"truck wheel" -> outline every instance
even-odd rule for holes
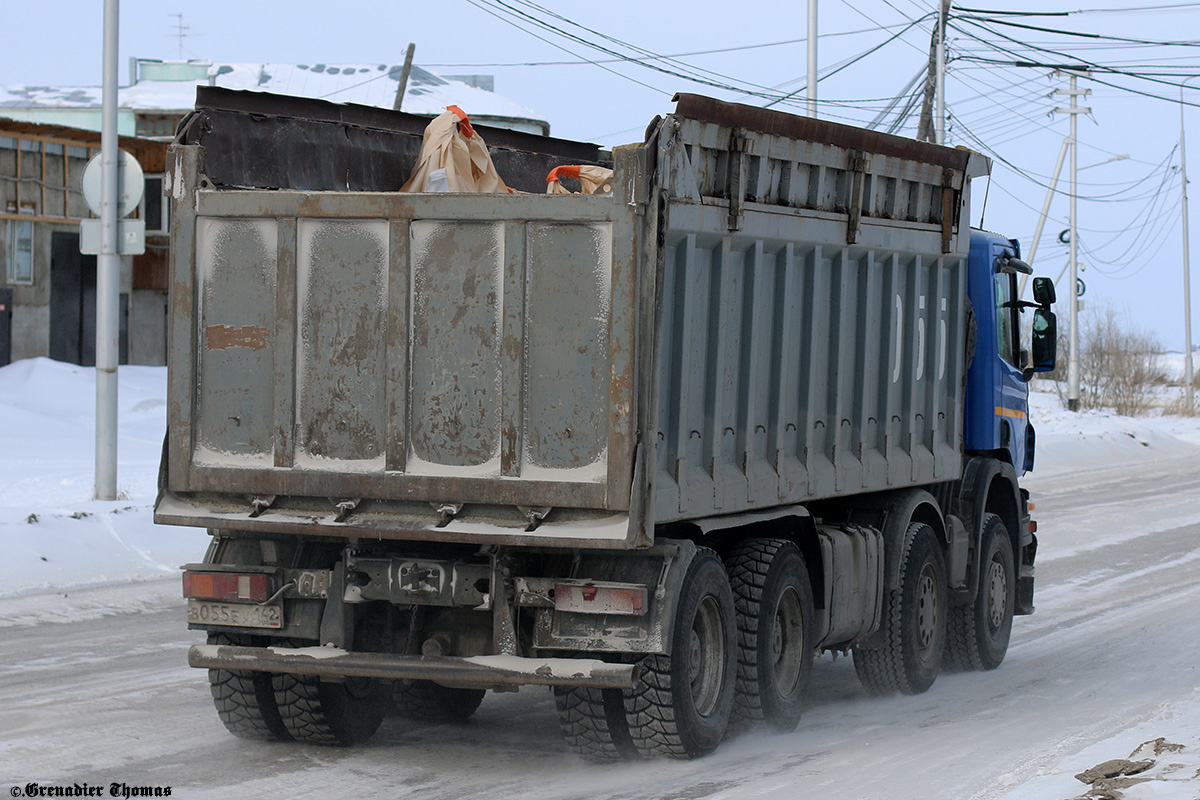
[[[638,754],[631,737],[624,709],[622,693],[619,689],[602,689],[586,687],[569,687],[555,686],[554,693],[561,731],[567,746],[580,757],[595,763],[608,763],[634,758]]]
[[[720,559],[711,551],[701,550],[694,558],[684,578],[678,602],[673,629],[672,655],[651,655],[642,661],[643,673],[635,688],[624,693],[626,715],[631,737],[638,753],[645,757],[664,756],[682,759],[696,758],[712,752],[723,740],[732,711],[737,667],[736,614],[729,582]]]
[[[349,746],[363,743],[372,737],[381,724],[387,704],[382,684],[378,680],[348,677],[341,682],[322,681],[319,677],[289,673],[274,673],[272,679],[275,701],[287,732],[296,740],[311,743]],[[297,642],[289,646],[304,646]]]
[[[1004,660],[1010,639],[1015,601],[1015,568],[1011,540],[1002,519],[996,514],[988,513],[984,515],[980,551],[982,555],[977,598],[974,603],[950,609],[947,633],[946,659],[948,669],[967,670],[992,670]]]
[[[277,708],[269,672],[210,669],[208,674],[213,701],[220,719],[228,731],[241,738],[284,741],[292,738],[284,725]],[[206,644],[232,646],[255,646],[261,644],[259,637],[209,633]]]
[[[943,555],[932,527],[922,523],[911,523],[905,537],[907,545],[902,556],[897,590],[886,593],[883,606],[882,641],[874,648],[858,647],[854,649],[854,664],[860,681],[869,694],[877,696],[899,692],[910,695],[922,693],[932,685],[939,671],[946,642],[946,574]]]
[[[798,724],[813,660],[814,649],[812,588],[803,557],[794,543],[781,539],[755,539],[736,545],[725,559],[737,614],[738,636],[738,667],[733,718],[735,725],[765,724],[780,731],[791,731]]]
[[[399,680],[394,683],[392,697],[401,716],[415,720],[434,723],[461,723],[469,719],[479,707],[486,693],[483,689],[450,688],[427,680]]]

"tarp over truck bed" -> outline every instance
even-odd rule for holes
[[[286,169],[243,182],[231,164],[290,157],[279,136],[264,136],[256,154],[252,130],[287,130],[287,120],[256,111],[252,94],[212,92],[173,150],[169,424],[165,486],[155,510],[158,522],[333,536],[617,548],[649,544],[655,525],[956,478],[959,472],[967,311],[968,183],[987,168],[981,156],[815,120],[681,94],[675,113],[653,126],[645,144],[615,150],[612,196],[401,194],[383,188],[333,191],[337,176],[294,188]],[[415,133],[375,128],[343,107],[329,106],[327,132],[301,120],[303,147],[326,135],[333,158],[355,163],[349,135],[406,143],[390,148],[402,164]],[[510,158],[535,171],[589,151],[544,139],[543,153]],[[379,162],[390,150],[376,144],[364,158]],[[346,172],[374,176],[382,172],[359,164]]]

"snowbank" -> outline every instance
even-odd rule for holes
[[[165,368],[121,367],[119,373],[118,489],[121,499],[113,502],[94,501],[95,370],[39,358],[25,360],[0,368],[0,512],[0,539],[5,557],[0,562],[0,598],[40,593],[68,594],[79,589],[174,579],[181,564],[201,558],[209,538],[204,531],[153,525],[152,518],[159,458],[165,431],[166,377]]]

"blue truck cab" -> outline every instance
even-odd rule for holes
[[[1053,302],[1052,284],[1046,279],[1036,279],[1036,294],[1041,302],[1021,302],[1018,293],[1018,275],[1031,273],[1031,268],[1021,260],[1019,242],[992,233],[972,229],[968,262],[968,295],[974,318],[975,342],[973,357],[967,375],[964,421],[964,449],[970,453],[989,454],[1007,462],[1021,475],[1033,470],[1035,455],[1035,431],[1028,414],[1028,381],[1033,372],[1052,370],[1054,365],[1053,341],[1054,317],[1048,306]],[[1022,347],[1023,313],[1028,308],[1036,309],[1032,352]]]

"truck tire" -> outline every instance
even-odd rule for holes
[[[799,721],[814,656],[814,612],[811,584],[802,554],[793,542],[782,539],[752,539],[736,545],[725,559],[737,614],[738,636],[738,662],[733,721],[736,728],[764,725],[783,732],[793,730]]]
[[[987,513],[983,517],[979,586],[975,602],[950,609],[947,631],[946,666],[948,670],[989,670],[997,668],[1005,657],[1010,638],[1015,604],[1015,564],[1010,536],[1001,518],[997,514]]]
[[[280,716],[272,688],[271,675],[265,672],[216,669],[209,669],[208,674],[213,701],[220,719],[229,732],[241,738],[280,741],[292,739]],[[261,644],[259,637],[230,635],[222,633],[209,633],[207,639],[208,645],[243,646],[255,646]]]
[[[898,692],[909,695],[922,693],[932,685],[940,669],[946,641],[947,593],[944,558],[933,529],[925,523],[911,523],[906,533],[899,574],[899,587],[885,593],[880,641],[876,647],[855,647],[853,654],[855,669],[862,685],[870,695],[881,696]]]
[[[569,687],[555,686],[554,693],[562,736],[569,749],[586,760],[596,763],[608,763],[631,759],[639,755],[631,737],[625,714],[622,692],[618,689],[602,689],[586,687]]]
[[[467,721],[479,707],[486,693],[483,689],[450,688],[428,680],[399,680],[394,682],[392,696],[400,715],[413,720],[435,723],[459,723]]]
[[[381,724],[387,705],[382,682],[373,679],[347,678],[340,682],[321,681],[318,677],[291,673],[274,673],[271,678],[276,704],[284,726],[293,739],[309,743],[350,746],[363,743],[371,738]],[[303,646],[307,643],[289,643],[288,646]]]
[[[650,655],[642,661],[642,674],[636,686],[624,694],[626,716],[632,741],[639,754],[645,757],[665,756],[681,759],[697,758],[715,750],[726,733],[733,706],[737,666],[737,626],[733,597],[723,564],[713,551],[699,550],[684,576],[673,627],[672,655]]]

